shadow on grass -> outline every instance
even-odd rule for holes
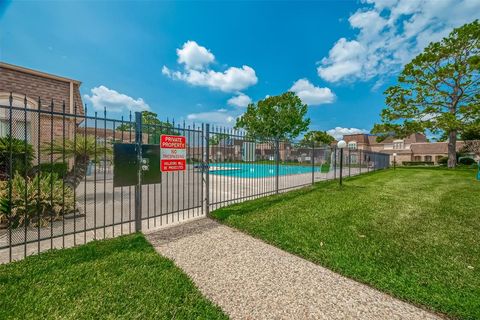
[[[96,240],[80,246],[66,249],[55,249],[47,251],[39,255],[32,255],[20,261],[10,263],[3,266],[7,272],[9,268],[16,268],[16,264],[20,264],[27,268],[32,265],[38,270],[39,268],[45,271],[53,271],[59,269],[63,269],[68,265],[73,265],[81,263],[87,263],[106,259],[111,256],[126,253],[131,253],[150,252],[154,250],[148,242],[139,232],[135,234],[122,236],[115,238],[115,241]]]

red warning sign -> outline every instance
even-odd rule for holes
[[[162,172],[185,171],[186,169],[186,140],[185,136],[161,135],[160,144],[160,158],[161,163],[160,167]]]

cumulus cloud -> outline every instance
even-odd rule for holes
[[[231,67],[223,72],[219,72],[211,70],[204,71],[194,70],[193,69],[184,71],[173,71],[165,66],[161,69],[163,74],[175,80],[181,80],[195,86],[201,86],[216,90],[227,92],[236,92],[247,88],[257,83],[258,80],[254,70],[250,67],[245,65],[241,67],[243,68]]]
[[[306,79],[298,79],[289,90],[296,93],[298,97],[302,100],[302,102],[308,105],[316,105],[332,103],[335,99],[335,95],[330,89],[326,87],[322,88],[315,86]]]
[[[85,94],[84,99],[89,102],[93,106],[94,110],[103,111],[105,107],[108,112],[114,112],[118,113],[122,112],[133,111],[131,112],[149,110],[150,108],[148,104],[141,98],[135,99],[127,95],[108,88],[105,86],[101,85],[91,89],[91,95]]]
[[[355,128],[351,128],[335,127],[336,128],[325,131],[330,135],[333,136],[336,140],[340,140],[342,139],[344,135],[354,134],[358,134],[363,133],[363,134],[368,133],[368,130]]]
[[[184,64],[187,69],[202,69],[215,60],[214,55],[206,48],[197,44],[195,41],[188,41],[183,44],[182,48],[176,50],[178,58],[178,63]]]
[[[320,77],[325,80],[331,82],[360,80],[365,81],[379,76],[391,74],[397,72],[432,41],[438,41],[449,34],[452,29],[474,20],[480,11],[480,1],[470,0],[364,0],[365,6],[357,11],[349,17],[350,26],[358,32],[353,39],[340,38],[330,50],[328,56],[322,59],[317,70]]]
[[[214,61],[215,57],[209,50],[204,47],[200,46],[194,41],[187,41],[181,49],[177,49],[178,63],[183,64],[184,70],[172,70],[166,66],[163,66],[162,71],[163,74],[175,80],[183,81],[195,86],[207,87],[214,90],[218,90],[226,92],[237,92],[256,84],[258,80],[254,69],[246,65],[239,67],[230,67],[223,71],[216,71],[211,69],[208,65]]]
[[[245,107],[252,103],[252,99],[248,96],[242,93],[239,94],[231,98],[227,101],[228,104],[237,107]]]
[[[187,119],[196,122],[204,122],[217,125],[232,127],[235,124],[236,118],[240,115],[235,112],[224,109],[217,109],[219,110],[204,112],[196,113],[192,113],[187,115]]]

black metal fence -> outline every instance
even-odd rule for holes
[[[8,105],[0,105],[0,262],[15,260],[49,249],[69,247],[96,239],[101,239],[143,230],[148,230],[202,216],[218,207],[254,198],[282,192],[324,180],[355,175],[388,167],[388,155],[359,150],[344,150],[344,156],[340,157],[340,151],[326,146],[306,146],[296,142],[267,139],[259,140],[249,137],[240,131],[206,125],[178,123],[168,121],[154,124],[143,123],[140,113],[119,119],[108,118],[106,111],[89,116],[83,106],[56,105],[51,101],[14,100],[11,96]],[[157,154],[161,134],[181,135],[186,137],[186,171],[160,172],[159,163],[154,156],[149,164],[151,176],[141,172],[149,153]],[[117,163],[120,150],[126,150],[127,163],[122,167]],[[134,177],[138,172],[137,183],[122,183],[133,172]]]
[[[208,176],[209,182],[208,210],[214,210],[222,206],[268,195],[274,194],[309,185],[322,180],[328,180],[352,176],[389,167],[389,155],[385,154],[361,150],[351,149],[342,150],[323,145],[306,145],[301,142],[270,139],[257,140],[240,131],[216,127],[207,126],[205,135],[209,138],[207,142],[208,157],[204,159],[208,162],[209,172]]]

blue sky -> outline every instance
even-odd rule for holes
[[[232,126],[235,118],[243,112],[245,103],[293,89],[308,105],[313,129],[329,130],[334,136],[344,133],[370,130],[384,105],[383,90],[394,82],[401,67],[433,40],[439,40],[454,28],[480,17],[480,1],[464,0],[391,0],[288,2],[133,2],[123,1],[53,2],[7,2],[0,0],[0,60],[6,62],[81,80],[83,100],[91,110],[107,108],[110,116],[117,117],[130,111],[147,108],[157,113],[163,119],[210,122]]]

